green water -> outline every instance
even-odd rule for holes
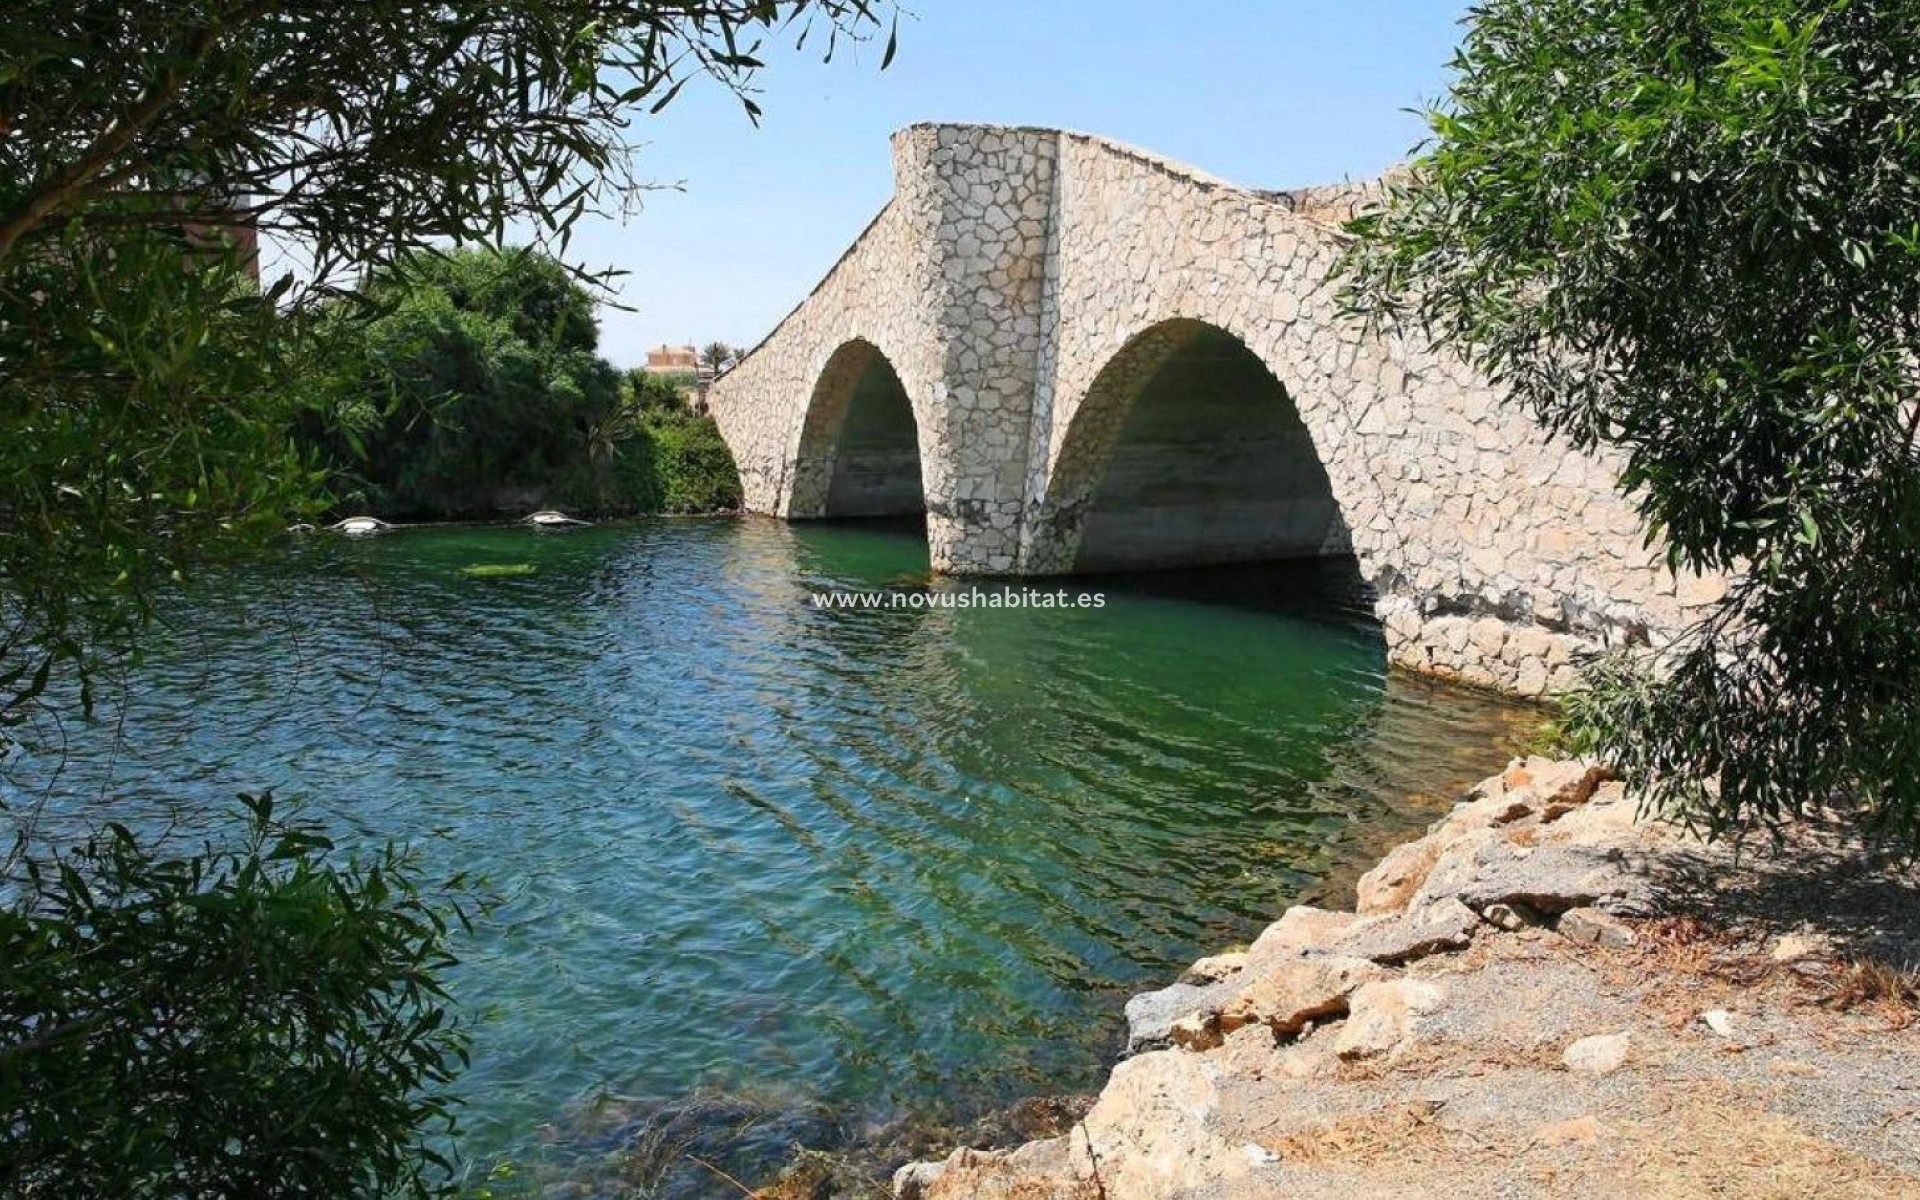
[[[1368,851],[1432,817],[1434,803],[1499,764],[1522,717],[1488,700],[1393,677],[1342,567],[1074,582],[1107,598],[1101,609],[819,610],[810,590],[926,585],[925,544],[909,533],[748,521],[682,519],[542,536],[519,530],[414,530],[371,542],[316,541],[207,583],[172,611],[148,657],[95,720],[35,725],[32,748],[6,763],[6,799],[16,812],[43,802],[47,821],[176,818],[190,831],[242,790],[272,788],[330,822],[346,844],[398,836],[427,846],[435,864],[484,876],[505,901],[464,946],[454,990],[476,1038],[464,1151],[558,1165],[617,1154],[638,1118],[698,1094],[741,1096],[743,1109],[806,1114],[801,1136],[837,1139],[903,1116],[959,1117],[1030,1094],[1092,1088],[1118,1048],[1122,1000],[1199,955],[1247,938],[1287,904],[1319,896]],[[473,575],[467,567],[525,564],[533,571]]]

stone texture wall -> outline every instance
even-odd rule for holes
[[[895,136],[896,195],[810,296],[709,392],[709,403],[740,465],[748,508],[796,519],[826,515],[841,433],[868,355],[877,350],[893,365],[917,422],[931,555],[936,569],[959,573],[1015,573],[1027,447],[1042,335],[1042,278],[1051,236],[1056,141],[1030,132],[920,125]]]
[[[1394,662],[1532,696],[1570,684],[1575,651],[1605,641],[1660,638],[1685,624],[1688,608],[1718,596],[1718,580],[1675,579],[1641,543],[1640,523],[1614,489],[1616,466],[1557,446],[1462,362],[1440,350],[1365,331],[1340,316],[1330,275],[1353,188],[1284,193],[1253,192],[1105,139],[1051,130],[942,125],[910,127],[895,136],[896,196],[810,296],[710,394],[710,403],[740,463],[749,508],[789,517],[827,516],[838,444],[855,387],[876,353],[896,371],[915,418],[933,566],[954,573],[1045,574],[1072,571],[1092,504],[1134,400],[1167,359],[1220,330],[1241,341],[1287,389],[1316,448],[1343,522],[1332,551],[1350,547],[1374,591]]]

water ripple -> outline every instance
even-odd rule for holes
[[[1408,830],[1506,751],[1517,717],[1489,701],[1392,677],[1346,583],[1303,573],[1092,581],[1110,597],[1104,610],[820,611],[806,603],[809,588],[925,582],[924,546],[894,533],[749,521],[659,521],[550,538],[509,530],[420,531],[368,544],[316,543],[210,583],[184,604],[116,707],[6,764],[8,795],[46,794],[50,818],[184,819],[188,831],[230,811],[233,791],[273,787],[359,839],[423,842],[436,864],[484,876],[503,901],[465,951],[455,990],[476,1031],[469,1149],[530,1153],[532,1132],[599,1090],[664,1102],[699,1087],[764,1088],[867,1114],[990,1104],[1031,1090],[1087,1087],[1115,1043],[1119,997],[1322,888],[1365,847]],[[528,576],[473,579],[463,566],[532,562]]]

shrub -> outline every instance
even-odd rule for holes
[[[388,516],[455,517],[490,513],[501,495],[525,491],[577,510],[607,513],[704,512],[736,508],[741,500],[737,472],[712,420],[693,412],[681,396],[689,380],[634,370],[624,377],[597,354],[592,297],[555,262],[526,250],[470,251],[418,260],[377,280],[372,289],[383,310],[367,321],[342,313],[330,332],[337,425],[306,431],[340,464],[335,495],[343,506],[370,507]]]
[[[247,831],[237,842],[178,857],[162,856],[117,824],[72,851],[13,855],[0,882],[8,898],[0,917],[0,960],[7,968],[0,999],[0,1124],[8,1133],[0,1159],[0,1194],[54,1197],[418,1197],[445,1194],[445,1165],[432,1140],[453,1129],[452,1104],[442,1089],[465,1060],[464,1036],[449,1020],[437,976],[450,965],[448,917],[464,922],[458,907],[433,904],[421,893],[414,860],[390,847],[368,861],[335,863],[329,843],[309,826],[276,821],[270,797],[249,798]]]
[[[654,447],[653,459],[660,486],[660,510],[672,513],[699,513],[737,510],[743,501],[737,467],[712,417],[693,413],[682,407],[676,415],[660,415],[645,421],[642,428]]]

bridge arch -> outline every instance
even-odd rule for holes
[[[1035,555],[1055,572],[1084,572],[1347,555],[1352,543],[1332,481],[1301,409],[1268,364],[1236,334],[1217,324],[1181,316],[1153,323],[1132,336],[1101,366],[1073,409],[1052,460]]]
[[[892,361],[873,341],[858,336],[842,343],[828,357],[813,386],[795,449],[788,515],[795,518],[871,517],[919,514],[926,512],[918,413]]]

